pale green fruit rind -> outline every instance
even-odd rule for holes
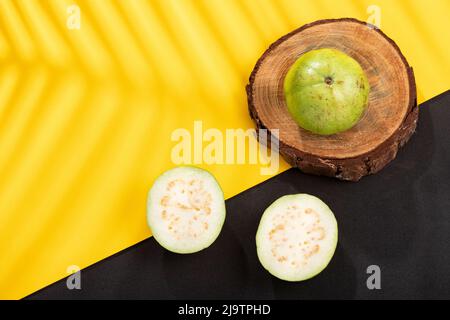
[[[172,252],[183,254],[198,252],[210,246],[218,237],[225,221],[226,211],[223,191],[214,176],[207,171],[193,166],[180,166],[165,172],[156,179],[148,194],[147,201],[147,222],[156,241],[164,248]],[[169,233],[167,228],[168,222],[162,219],[162,212],[161,201],[170,182],[176,180],[184,180],[189,181],[193,179],[198,180],[202,180],[206,186],[205,191],[212,195],[211,213],[209,218],[205,220],[208,224],[208,230],[195,240],[191,238],[178,240],[174,238],[173,234]],[[181,221],[188,215],[196,214],[196,210],[192,209],[184,212]],[[173,208],[167,211],[168,216]],[[182,228],[187,227],[185,223]],[[189,219],[191,222],[195,222]],[[184,197],[184,195],[179,196]]]
[[[263,267],[274,276],[282,280],[294,282],[307,280],[314,277],[320,273],[327,267],[333,256],[337,246],[338,238],[338,226],[334,215],[330,208],[321,200],[314,196],[307,194],[296,194],[294,195],[287,195],[280,198],[271,204],[265,211],[261,218],[256,237],[257,255]],[[279,213],[279,209],[293,204],[301,205],[302,204],[308,207],[314,207],[315,211],[320,211],[320,215],[327,226],[326,235],[322,243],[324,250],[320,250],[315,260],[315,264],[311,266],[307,265],[302,269],[293,269],[286,273],[286,266],[281,267],[279,262],[268,254],[271,249],[269,246],[267,230],[271,223],[271,219],[275,214]],[[301,234],[294,230],[295,237],[299,239],[287,239],[289,243],[295,243],[305,235]]]
[[[299,57],[289,70],[284,81],[284,92],[288,110],[300,127],[317,134],[329,135],[345,131],[351,128],[359,121],[367,106],[370,88],[367,77],[358,62],[351,57],[340,51],[333,49],[317,49],[305,53]],[[332,79],[332,84],[325,83],[327,78]]]

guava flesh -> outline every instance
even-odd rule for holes
[[[158,243],[168,250],[177,253],[193,253],[209,247],[217,238],[222,228],[226,213],[223,193],[216,179],[208,172],[199,168],[191,167],[178,167],[162,174],[154,183],[149,193],[147,203],[147,221],[154,237]]]
[[[299,57],[289,70],[284,81],[284,91],[286,103],[290,113],[299,126],[313,133],[323,135],[329,135],[345,131],[351,128],[358,122],[367,106],[370,88],[369,83],[364,71],[356,60],[339,50],[325,48],[309,51]]]
[[[333,213],[327,205],[318,198],[307,194],[295,194],[281,197],[265,210],[259,225],[256,237],[257,255],[264,268],[277,278],[288,281],[302,281],[313,277],[325,269],[331,260],[337,246],[338,234],[337,222]]]

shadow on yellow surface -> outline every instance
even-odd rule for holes
[[[20,298],[67,275],[69,265],[84,267],[150,236],[145,219],[146,194],[156,176],[173,165],[170,156],[172,147],[171,134],[177,128],[191,129],[195,120],[202,120],[205,128],[253,128],[248,116],[244,86],[255,62],[270,43],[291,30],[316,19],[348,16],[368,20],[371,1],[355,0],[280,1],[276,0],[156,0],[78,1],[80,29],[71,29],[68,20],[74,16],[72,1],[62,0],[35,1],[31,0],[13,1],[5,0],[0,2],[0,298]],[[449,2],[444,0],[420,1],[379,0],[381,28],[398,43],[415,71],[421,102],[449,88],[450,61]],[[217,177],[228,198],[268,178],[261,175],[259,165],[202,165]],[[288,167],[283,162],[280,172]]]

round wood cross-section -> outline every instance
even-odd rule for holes
[[[377,172],[395,158],[399,147],[403,145],[415,131],[418,115],[415,81],[412,69],[396,44],[381,31],[373,26],[354,19],[321,20],[304,26],[284,36],[271,45],[258,61],[251,75],[247,89],[249,109],[258,129],[266,129],[278,139],[280,152],[289,163],[307,173],[330,176],[345,180],[357,181],[363,176]],[[292,64],[305,52],[321,48],[334,48],[344,52],[359,62],[366,74],[370,85],[369,104],[360,121],[352,128],[344,132],[329,136],[316,135],[300,128],[290,115],[287,109],[283,89],[284,78]],[[279,135],[275,133],[274,129],[279,129]]]

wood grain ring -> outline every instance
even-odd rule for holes
[[[351,18],[321,20],[305,25],[274,42],[264,53],[257,62],[252,72],[246,89],[250,114],[258,129],[266,129],[278,139],[281,155],[293,166],[300,168],[303,172],[334,177],[344,180],[357,181],[365,175],[376,173],[396,157],[398,149],[406,143],[415,130],[418,118],[416,88],[413,70],[395,42],[374,26]],[[351,130],[330,136],[315,135],[300,128],[288,114],[283,92],[284,77],[291,66],[302,53],[319,48],[333,48],[343,51],[358,61],[366,73],[371,87],[368,108],[360,121]],[[273,129],[279,129],[279,137],[274,134]]]

